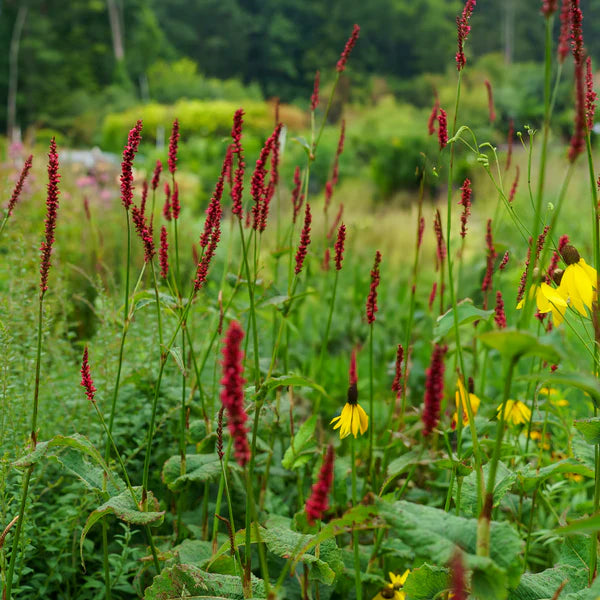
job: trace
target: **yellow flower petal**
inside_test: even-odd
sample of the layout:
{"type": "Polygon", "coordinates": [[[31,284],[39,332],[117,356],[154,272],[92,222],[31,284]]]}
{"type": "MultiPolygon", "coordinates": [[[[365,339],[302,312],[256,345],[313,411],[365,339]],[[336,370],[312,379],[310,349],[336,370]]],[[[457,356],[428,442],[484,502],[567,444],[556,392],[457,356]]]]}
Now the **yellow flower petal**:
{"type": "Polygon", "coordinates": [[[593,297],[593,288],[587,271],[579,264],[573,264],[566,267],[559,288],[561,288],[568,298],[570,303],[574,309],[584,316],[588,315],[587,314],[585,307],[591,308],[593,297]]]}
{"type": "Polygon", "coordinates": [[[359,405],[356,406],[359,418],[360,427],[360,431],[361,435],[367,431],[369,418],[364,409],[359,405]]]}

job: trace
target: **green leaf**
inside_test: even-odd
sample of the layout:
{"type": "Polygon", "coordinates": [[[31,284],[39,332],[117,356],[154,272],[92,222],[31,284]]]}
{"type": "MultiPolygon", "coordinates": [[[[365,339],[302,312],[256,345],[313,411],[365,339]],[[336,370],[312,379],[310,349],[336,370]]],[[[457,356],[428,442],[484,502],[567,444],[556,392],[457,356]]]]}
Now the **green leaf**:
{"type": "Polygon", "coordinates": [[[168,348],[168,351],[174,359],[181,373],[185,374],[186,371],[182,355],[181,348],[173,346],[173,347],[168,348]]]}
{"type": "Polygon", "coordinates": [[[518,376],[518,380],[533,380],[538,381],[547,387],[552,388],[562,385],[578,388],[589,395],[593,400],[597,406],[600,406],[600,381],[589,374],[577,372],[558,372],[553,374],[541,373],[534,374],[525,374],[518,376]]]}
{"type": "Polygon", "coordinates": [[[521,468],[517,472],[522,484],[523,488],[526,492],[530,492],[541,482],[556,474],[569,473],[573,473],[592,478],[594,477],[594,471],[587,466],[582,464],[574,459],[566,459],[550,464],[545,467],[538,469],[530,465],[521,468]]]}
{"type": "Polygon", "coordinates": [[[409,600],[430,600],[436,597],[450,587],[449,574],[447,569],[430,565],[426,563],[420,567],[411,571],[403,587],[405,593],[409,600]]]}
{"type": "Polygon", "coordinates": [[[591,533],[600,531],[600,514],[594,515],[594,516],[578,519],[563,527],[558,528],[554,530],[556,534],[563,535],[578,533],[591,533]]]}
{"type": "Polygon", "coordinates": [[[311,380],[301,375],[285,375],[285,376],[270,378],[263,384],[267,391],[270,391],[280,387],[299,386],[309,387],[319,392],[329,398],[329,396],[323,387],[311,380]]]}
{"type": "Polygon", "coordinates": [[[582,434],[588,444],[597,445],[595,444],[600,444],[600,417],[596,417],[592,418],[575,420],[573,424],[575,428],[582,434]]]}
{"type": "Polygon", "coordinates": [[[560,354],[555,345],[548,342],[540,342],[538,338],[532,334],[520,330],[512,329],[505,329],[500,331],[492,331],[480,334],[479,338],[483,344],[498,351],[504,357],[511,360],[516,360],[523,356],[536,356],[552,363],[560,362],[560,354]]]}
{"type": "MultiPolygon", "coordinates": [[[[483,310],[474,306],[473,302],[470,298],[466,298],[457,304],[456,308],[458,323],[460,325],[471,323],[478,320],[488,320],[494,314],[494,310],[483,310]]],[[[446,336],[454,326],[454,309],[450,309],[438,318],[434,327],[434,338],[438,340],[446,336]]]]}
{"type": "Polygon", "coordinates": [[[129,490],[126,490],[118,495],[112,497],[106,502],[90,513],[81,534],[80,541],[80,552],[82,564],[85,568],[83,556],[83,545],[86,535],[94,524],[103,517],[111,513],[121,520],[131,524],[140,525],[148,525],[162,520],[165,511],[159,511],[158,501],[149,490],[147,499],[148,505],[155,510],[149,511],[141,511],[138,506],[141,501],[142,489],[141,485],[133,488],[137,502],[134,501],[129,490]]]}
{"type": "MultiPolygon", "coordinates": [[[[497,471],[494,492],[494,507],[499,506],[502,499],[516,481],[518,475],[513,471],[508,469],[504,463],[499,461],[497,467],[497,471]]],[[[471,474],[464,478],[461,493],[461,508],[467,515],[475,515],[477,511],[477,480],[476,473],[472,472],[471,474]]],[[[483,466],[484,480],[488,481],[490,465],[488,463],[483,466]]]]}
{"type": "Polygon", "coordinates": [[[313,415],[306,421],[302,425],[296,434],[291,440],[291,445],[286,451],[282,460],[282,466],[289,470],[297,468],[308,461],[302,461],[298,461],[303,451],[313,440],[313,436],[317,421],[317,416],[313,415]]]}
{"type": "Polygon", "coordinates": [[[419,464],[425,464],[429,461],[421,461],[420,459],[422,452],[419,450],[411,450],[390,462],[388,466],[386,474],[387,476],[379,492],[379,496],[382,496],[390,483],[397,477],[409,469],[412,465],[419,464]]]}
{"type": "Polygon", "coordinates": [[[566,597],[565,593],[577,591],[587,586],[588,576],[588,570],[567,565],[558,565],[536,574],[526,573],[523,575],[517,588],[510,593],[509,600],[548,600],[553,597],[555,593],[562,583],[566,581],[567,583],[560,596],[561,600],[566,597]]]}
{"type": "MultiPolygon", "coordinates": [[[[162,475],[163,482],[173,491],[179,490],[188,482],[205,482],[213,480],[220,476],[221,472],[221,465],[217,453],[209,454],[194,454],[186,456],[186,471],[182,476],[181,471],[181,457],[178,455],[170,457],[163,466],[162,475]]],[[[233,463],[229,463],[229,468],[235,468],[233,463]]]]}
{"type": "MultiPolygon", "coordinates": [[[[202,598],[207,600],[214,599],[224,599],[243,600],[244,596],[241,581],[239,576],[208,573],[192,565],[180,564],[163,570],[159,575],[154,578],[153,583],[145,592],[144,600],[165,600],[188,597],[202,598]]],[[[264,582],[252,575],[251,584],[254,599],[265,598],[264,582]]]]}
{"type": "Polygon", "coordinates": [[[88,489],[100,492],[106,491],[109,495],[117,495],[125,486],[124,482],[119,478],[115,476],[110,477],[106,483],[106,490],[104,488],[104,478],[105,470],[89,462],[83,454],[72,448],[68,448],[54,457],[66,470],[80,479],[88,489]]]}

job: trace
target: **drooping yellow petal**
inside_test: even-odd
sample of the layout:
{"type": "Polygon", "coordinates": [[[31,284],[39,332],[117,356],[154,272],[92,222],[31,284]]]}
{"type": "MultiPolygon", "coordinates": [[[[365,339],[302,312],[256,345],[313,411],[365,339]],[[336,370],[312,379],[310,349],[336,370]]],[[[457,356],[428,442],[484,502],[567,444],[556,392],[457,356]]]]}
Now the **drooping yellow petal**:
{"type": "Polygon", "coordinates": [[[567,303],[565,299],[558,289],[553,288],[543,281],[540,286],[536,299],[538,309],[541,313],[552,312],[553,320],[555,327],[561,324],[564,319],[564,315],[567,309],[567,303]]]}
{"type": "Polygon", "coordinates": [[[358,414],[360,426],[360,431],[361,435],[367,431],[368,427],[369,418],[364,409],[359,405],[356,406],[358,414]]]}
{"type": "Polygon", "coordinates": [[[591,308],[593,297],[593,287],[587,271],[579,264],[573,264],[567,266],[562,277],[561,283],[559,287],[563,290],[574,309],[584,316],[588,315],[585,307],[591,308]]]}
{"type": "Polygon", "coordinates": [[[580,258],[578,265],[582,268],[590,280],[594,289],[596,289],[597,285],[597,273],[596,269],[587,264],[583,258],[580,258]]]}

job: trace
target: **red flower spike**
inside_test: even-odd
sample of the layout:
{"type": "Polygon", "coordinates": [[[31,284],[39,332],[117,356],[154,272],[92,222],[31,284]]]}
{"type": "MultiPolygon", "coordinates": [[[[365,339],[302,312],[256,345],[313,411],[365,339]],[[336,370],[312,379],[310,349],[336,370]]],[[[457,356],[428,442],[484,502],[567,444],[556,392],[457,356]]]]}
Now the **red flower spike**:
{"type": "Polygon", "coordinates": [[[509,128],[507,136],[507,152],[506,165],[505,170],[506,168],[507,172],[510,167],[512,159],[513,142],[514,134],[514,120],[510,118],[509,123],[509,128]]]}
{"type": "Polygon", "coordinates": [[[541,10],[545,17],[548,18],[555,12],[557,11],[558,7],[558,0],[543,0],[542,4],[542,8],[541,10]]]}
{"type": "Polygon", "coordinates": [[[340,205],[334,221],[327,234],[327,240],[331,240],[335,231],[338,227],[341,221],[343,215],[344,207],[343,203],[340,203],[340,205]]]}
{"type": "Polygon", "coordinates": [[[367,321],[370,325],[375,322],[375,313],[378,312],[377,299],[377,293],[380,280],[380,272],[379,267],[381,262],[382,256],[379,250],[375,253],[374,265],[371,271],[371,278],[370,289],[366,303],[366,313],[367,321]]]}
{"type": "Polygon", "coordinates": [[[330,204],[333,192],[333,186],[331,181],[327,181],[325,185],[324,202],[324,213],[328,213],[328,208],[330,204]]]}
{"type": "Polygon", "coordinates": [[[496,299],[495,312],[494,320],[498,328],[502,329],[506,328],[507,324],[505,312],[504,304],[501,291],[497,291],[496,295],[496,299]]]}
{"type": "Polygon", "coordinates": [[[560,18],[560,30],[558,46],[558,58],[560,63],[563,63],[569,52],[569,46],[571,26],[571,0],[562,0],[560,18]]]}
{"type": "Polygon", "coordinates": [[[310,234],[312,217],[309,203],[307,201],[305,208],[305,214],[304,225],[301,233],[299,246],[296,254],[295,261],[296,259],[295,274],[297,275],[301,272],[308,248],[311,241],[310,234]]]}
{"type": "Polygon", "coordinates": [[[442,266],[446,257],[447,248],[444,242],[440,212],[436,209],[434,220],[434,231],[436,236],[437,252],[437,261],[436,270],[442,266]]]}
{"type": "Polygon", "coordinates": [[[162,164],[160,160],[157,160],[152,179],[151,183],[151,187],[154,192],[158,187],[160,180],[160,176],[163,168],[162,164]]]}
{"type": "Polygon", "coordinates": [[[494,122],[496,118],[495,107],[494,109],[493,93],[491,83],[486,79],[484,83],[486,87],[488,99],[488,106],[490,124],[494,122]]]}
{"type": "Polygon", "coordinates": [[[515,178],[511,187],[511,188],[508,199],[508,203],[511,204],[515,198],[516,192],[518,186],[520,174],[520,170],[518,165],[517,164],[515,178]]]}
{"type": "Polygon", "coordinates": [[[500,263],[499,268],[500,271],[503,271],[506,267],[509,260],[509,251],[506,251],[500,263]]]}
{"type": "Polygon", "coordinates": [[[222,212],[221,200],[224,188],[224,181],[229,163],[228,155],[226,154],[220,175],[218,179],[212,196],[206,211],[206,217],[204,226],[204,230],[200,238],[200,246],[204,249],[208,245],[211,235],[217,224],[221,220],[222,212]]]}
{"type": "Polygon", "coordinates": [[[59,166],[59,160],[55,141],[52,137],[49,150],[47,194],[46,204],[47,208],[47,212],[45,222],[45,238],[41,245],[41,252],[40,271],[41,279],[40,286],[42,296],[48,288],[47,284],[49,269],[51,265],[51,258],[59,201],[58,197],[60,193],[58,187],[60,176],[58,172],[59,166]]]}
{"type": "Polygon", "coordinates": [[[160,239],[159,261],[160,267],[160,274],[163,279],[167,279],[168,275],[169,266],[168,261],[168,245],[167,230],[164,224],[161,228],[160,239]]]}
{"type": "Polygon", "coordinates": [[[337,63],[336,67],[337,73],[342,73],[345,69],[346,63],[350,54],[358,39],[360,31],[360,28],[356,23],[353,28],[353,31],[345,46],[337,63]]]}
{"type": "Polygon", "coordinates": [[[176,118],[172,126],[172,130],[169,142],[168,159],[168,166],[170,174],[174,174],[176,170],[177,164],[178,142],[180,137],[179,128],[179,123],[176,118]]]}
{"type": "Polygon", "coordinates": [[[428,303],[428,307],[429,311],[431,311],[434,303],[437,291],[437,283],[435,280],[432,285],[432,288],[429,296],[428,303]]]}
{"type": "Polygon", "coordinates": [[[396,392],[397,396],[399,397],[401,393],[402,389],[402,370],[404,354],[404,350],[401,344],[398,344],[397,351],[395,366],[395,376],[391,388],[392,391],[396,392]]]}
{"type": "Polygon", "coordinates": [[[532,239],[530,236],[529,240],[529,244],[527,253],[527,257],[525,263],[525,268],[520,280],[520,284],[518,289],[517,298],[516,297],[517,305],[521,301],[524,295],[526,282],[527,278],[528,269],[530,264],[531,258],[531,245],[532,239]]]}
{"type": "Polygon", "coordinates": [[[174,182],[172,195],[171,198],[171,215],[174,220],[178,219],[181,209],[179,199],[179,193],[178,186],[177,182],[174,182]]]}
{"type": "Polygon", "coordinates": [[[445,370],[444,359],[448,346],[435,344],[429,368],[426,371],[426,378],[424,404],[422,419],[424,426],[423,431],[423,435],[428,436],[435,428],[439,422],[441,401],[444,393],[444,374],[445,370]]]}
{"type": "Polygon", "coordinates": [[[342,119],[339,139],[333,166],[331,182],[333,186],[337,185],[339,176],[339,158],[343,151],[345,139],[345,119],[342,119]]]}
{"type": "Polygon", "coordinates": [[[331,254],[330,249],[328,246],[325,250],[322,265],[323,270],[325,271],[329,271],[330,267],[331,254]]]}
{"type": "Polygon", "coordinates": [[[171,197],[171,189],[168,183],[166,181],[164,185],[165,198],[165,202],[163,208],[163,216],[167,221],[171,221],[171,205],[170,201],[171,197]]]}
{"type": "Polygon", "coordinates": [[[91,376],[91,372],[88,360],[88,350],[87,345],[84,350],[82,361],[81,372],[82,377],[81,382],[81,386],[84,387],[85,391],[87,397],[90,402],[95,403],[95,398],[94,398],[96,390],[91,376]]]}
{"type": "Polygon", "coordinates": [[[468,596],[466,589],[466,582],[465,569],[462,558],[461,551],[457,549],[450,560],[451,584],[452,596],[453,600],[467,600],[468,596]]]}
{"type": "Polygon", "coordinates": [[[144,180],[142,187],[142,193],[140,205],[140,210],[144,215],[145,213],[146,205],[148,193],[149,188],[147,180],[144,180]]]}
{"type": "Polygon", "coordinates": [[[435,123],[437,119],[440,106],[439,100],[436,95],[435,102],[428,120],[428,131],[429,135],[433,135],[435,131],[435,123]]]}
{"type": "Polygon", "coordinates": [[[333,446],[329,445],[327,452],[319,473],[317,481],[312,488],[311,494],[306,503],[305,508],[308,522],[311,526],[318,520],[322,520],[323,514],[329,509],[328,496],[331,490],[333,479],[334,451],[333,446]]]}
{"type": "Polygon", "coordinates": [[[224,342],[222,368],[223,366],[223,375],[221,381],[222,389],[220,399],[227,412],[228,427],[234,443],[235,457],[239,465],[243,467],[249,462],[251,453],[247,438],[247,429],[246,425],[247,417],[243,404],[244,400],[243,386],[245,382],[243,375],[243,352],[241,348],[241,344],[245,334],[237,321],[232,321],[226,333],[224,342]]]}
{"type": "Polygon", "coordinates": [[[137,152],[141,139],[142,121],[138,120],[134,128],[131,129],[128,136],[128,140],[123,152],[123,157],[121,165],[122,173],[120,177],[121,187],[121,199],[124,207],[128,211],[133,201],[133,161],[137,152]]]}
{"type": "Polygon", "coordinates": [[[241,141],[244,111],[240,108],[235,112],[231,135],[232,139],[232,154],[237,156],[237,164],[233,179],[233,184],[231,192],[232,202],[232,212],[240,219],[242,219],[243,208],[242,207],[242,198],[244,177],[245,165],[241,141]]]}
{"type": "Polygon", "coordinates": [[[311,98],[310,110],[313,112],[315,111],[319,104],[319,96],[320,76],[320,72],[321,71],[317,70],[315,75],[313,91],[311,98]]]}
{"type": "Polygon", "coordinates": [[[155,250],[151,227],[148,223],[145,215],[141,213],[140,209],[134,205],[132,211],[132,218],[136,231],[144,246],[144,253],[145,251],[144,259],[146,263],[150,262],[155,254],[155,250]]]}
{"type": "Polygon", "coordinates": [[[463,206],[463,209],[460,220],[461,220],[461,229],[460,234],[462,238],[466,237],[468,218],[471,212],[471,198],[472,192],[470,179],[466,178],[461,188],[461,200],[457,203],[463,206]]]}
{"type": "Polygon", "coordinates": [[[546,283],[550,284],[552,280],[561,258],[561,253],[564,247],[569,243],[569,239],[567,235],[564,235],[560,237],[557,249],[557,251],[554,251],[548,269],[546,277],[546,283]]]}
{"type": "Polygon", "coordinates": [[[342,266],[346,234],[346,229],[345,224],[342,223],[338,230],[337,239],[335,245],[335,262],[337,271],[341,270],[342,266]]]}
{"type": "Polygon", "coordinates": [[[590,132],[593,128],[596,105],[597,93],[594,91],[593,74],[591,57],[588,56],[586,60],[586,112],[587,128],[590,132]]]}
{"type": "Polygon", "coordinates": [[[295,223],[303,202],[304,197],[301,194],[301,185],[300,168],[296,165],[294,173],[294,187],[292,191],[292,195],[293,219],[293,223],[295,223]]]}
{"type": "Polygon", "coordinates": [[[438,132],[438,137],[440,149],[441,150],[446,146],[448,141],[447,118],[447,114],[445,110],[440,107],[439,112],[438,117],[437,117],[439,125],[438,132]]]}
{"type": "Polygon", "coordinates": [[[197,267],[196,277],[194,281],[194,291],[196,292],[203,286],[206,281],[209,267],[216,250],[219,240],[220,242],[221,228],[220,223],[222,211],[220,204],[215,207],[213,215],[207,215],[207,220],[212,219],[213,221],[213,226],[210,236],[210,240],[197,267]]]}
{"type": "MultiPolygon", "coordinates": [[[[494,264],[494,262],[497,256],[493,242],[492,229],[492,220],[488,218],[487,224],[486,235],[487,261],[486,270],[482,284],[481,291],[486,292],[492,288],[492,279],[494,264]]],[[[484,309],[487,308],[487,298],[484,298],[484,309]]]]}
{"type": "Polygon", "coordinates": [[[282,125],[280,123],[275,129],[273,133],[266,141],[256,162],[256,166],[251,179],[251,193],[254,203],[252,210],[252,227],[255,231],[259,229],[265,220],[268,213],[268,199],[266,209],[263,205],[267,192],[265,185],[266,168],[267,160],[279,136],[282,125]]]}
{"type": "Polygon", "coordinates": [[[10,199],[8,203],[7,210],[7,217],[11,216],[15,206],[21,194],[23,187],[25,181],[27,177],[32,166],[33,155],[30,155],[26,160],[20,174],[10,199]]]}
{"type": "Polygon", "coordinates": [[[466,2],[461,16],[456,18],[457,26],[457,33],[458,49],[456,55],[457,70],[461,71],[464,67],[466,63],[466,58],[464,52],[464,44],[469,34],[471,28],[469,24],[471,16],[476,4],[476,0],[466,0],[466,2]]]}

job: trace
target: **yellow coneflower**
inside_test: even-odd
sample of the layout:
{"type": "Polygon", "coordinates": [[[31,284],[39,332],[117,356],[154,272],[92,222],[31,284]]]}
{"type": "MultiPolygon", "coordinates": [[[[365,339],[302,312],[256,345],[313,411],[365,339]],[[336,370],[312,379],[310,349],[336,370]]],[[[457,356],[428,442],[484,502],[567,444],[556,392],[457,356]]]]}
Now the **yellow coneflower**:
{"type": "Polygon", "coordinates": [[[405,593],[401,590],[410,572],[408,569],[401,575],[397,575],[391,572],[389,574],[390,583],[385,586],[372,600],[405,600],[405,593]]]}
{"type": "MultiPolygon", "coordinates": [[[[468,398],[472,411],[474,417],[476,415],[481,402],[479,398],[475,394],[467,392],[461,378],[459,378],[457,385],[458,388],[455,395],[455,401],[457,408],[460,401],[462,408],[463,425],[465,426],[469,424],[469,418],[467,406],[467,398],[468,398]]],[[[456,410],[453,416],[451,426],[454,430],[458,422],[458,415],[456,410]]]]}
{"type": "MultiPolygon", "coordinates": [[[[568,305],[566,299],[562,294],[560,288],[557,289],[553,288],[544,281],[538,285],[534,285],[530,288],[529,297],[535,296],[537,309],[541,313],[545,313],[552,312],[554,325],[558,326],[564,320],[564,316],[568,305]]],[[[525,300],[521,300],[517,305],[517,309],[522,309],[525,300]]]]}
{"type": "Polygon", "coordinates": [[[558,290],[561,296],[567,299],[568,303],[583,316],[587,315],[586,308],[591,309],[594,296],[594,291],[597,285],[597,273],[595,269],[587,264],[574,246],[567,244],[562,250],[561,255],[567,266],[562,274],[558,290]]]}
{"type": "Polygon", "coordinates": [[[547,396],[550,402],[554,405],[558,407],[564,407],[569,405],[569,401],[566,399],[560,397],[561,395],[559,391],[553,388],[543,387],[539,390],[540,394],[547,396]]]}
{"type": "MultiPolygon", "coordinates": [[[[527,423],[531,418],[531,410],[523,402],[509,399],[506,403],[504,414],[505,421],[516,425],[527,423]]],[[[502,408],[502,403],[497,409],[498,418],[500,417],[502,408]]]]}
{"type": "MultiPolygon", "coordinates": [[[[547,440],[542,441],[542,433],[536,430],[532,430],[529,435],[530,439],[534,440],[534,441],[538,442],[538,447],[544,450],[550,450],[550,445],[547,440]]],[[[548,439],[548,434],[546,434],[546,438],[548,439]]]]}
{"type": "Polygon", "coordinates": [[[340,428],[340,439],[343,439],[352,433],[356,439],[359,431],[361,435],[367,431],[369,418],[365,411],[358,403],[357,377],[356,360],[356,351],[353,349],[349,372],[349,386],[348,390],[347,401],[342,411],[340,416],[334,417],[329,424],[334,424],[333,430],[340,428]]]}

